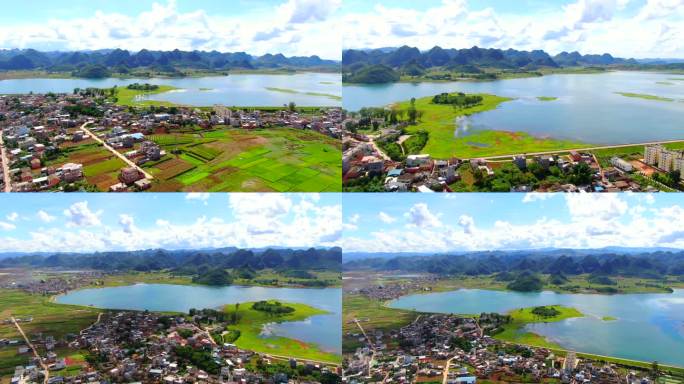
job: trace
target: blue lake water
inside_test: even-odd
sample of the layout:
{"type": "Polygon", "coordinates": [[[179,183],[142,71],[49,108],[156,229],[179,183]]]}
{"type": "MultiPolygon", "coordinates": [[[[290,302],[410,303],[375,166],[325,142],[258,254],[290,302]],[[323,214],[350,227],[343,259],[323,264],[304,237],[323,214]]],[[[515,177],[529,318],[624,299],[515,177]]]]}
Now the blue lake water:
{"type": "Polygon", "coordinates": [[[586,316],[554,323],[540,323],[527,325],[526,330],[540,334],[568,349],[583,352],[650,362],[655,361],[666,364],[684,366],[684,290],[677,290],[672,294],[631,294],[617,295],[561,294],[551,292],[527,293],[500,291],[463,289],[454,291],[404,296],[391,302],[389,307],[437,313],[474,314],[485,312],[505,313],[518,308],[546,305],[562,305],[580,310],[586,316]],[[603,316],[616,317],[616,321],[602,321],[603,316]]]}
{"type": "Polygon", "coordinates": [[[444,92],[487,93],[514,98],[517,100],[504,103],[494,110],[474,115],[466,122],[471,130],[500,130],[530,133],[535,136],[574,140],[594,144],[620,144],[679,139],[684,139],[684,82],[671,79],[684,79],[684,75],[637,72],[610,72],[599,74],[567,74],[489,82],[409,83],[400,83],[377,85],[343,85],[344,108],[355,111],[363,107],[381,107],[400,101],[429,96],[444,92]],[[675,103],[624,97],[614,92],[625,92],[654,95],[676,99],[675,103]],[[540,96],[558,97],[556,101],[539,101],[540,96]]]}
{"type": "Polygon", "coordinates": [[[191,309],[218,308],[227,304],[264,300],[277,300],[285,302],[303,303],[329,312],[328,314],[313,316],[303,321],[272,324],[267,327],[267,331],[276,335],[314,343],[326,351],[341,354],[341,332],[342,290],[338,288],[312,289],[253,287],[236,286],[218,287],[172,285],[162,284],[137,284],[129,286],[79,290],[60,296],[56,299],[56,303],[91,306],[108,309],[187,312],[191,309]]]}
{"type": "Polygon", "coordinates": [[[11,94],[42,93],[52,92],[57,93],[70,93],[76,88],[110,88],[116,85],[120,87],[135,83],[145,83],[174,86],[182,90],[148,96],[149,100],[166,101],[184,105],[199,106],[223,105],[230,106],[280,106],[293,102],[301,106],[341,106],[341,101],[326,96],[310,95],[306,93],[317,93],[341,96],[341,78],[340,74],[316,73],[300,73],[290,75],[240,74],[225,76],[184,78],[119,79],[115,78],[99,79],[22,79],[0,80],[0,94],[11,94]],[[298,93],[274,91],[266,88],[278,88],[291,90],[298,93]]]}

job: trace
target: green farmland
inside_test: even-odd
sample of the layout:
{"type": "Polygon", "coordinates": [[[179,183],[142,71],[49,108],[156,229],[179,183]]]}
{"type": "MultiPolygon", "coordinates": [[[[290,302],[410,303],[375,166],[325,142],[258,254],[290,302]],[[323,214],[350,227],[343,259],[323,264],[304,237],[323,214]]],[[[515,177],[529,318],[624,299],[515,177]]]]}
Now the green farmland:
{"type": "MultiPolygon", "coordinates": [[[[493,95],[481,94],[484,100],[480,104],[464,108],[457,108],[450,105],[432,103],[432,97],[416,99],[415,105],[417,110],[422,113],[416,124],[406,128],[409,134],[424,130],[429,133],[429,140],[421,152],[429,154],[436,158],[447,159],[452,157],[473,158],[541,151],[549,151],[582,147],[588,145],[570,141],[538,138],[523,132],[515,132],[488,130],[470,132],[466,135],[455,135],[455,121],[458,117],[470,115],[495,109],[501,104],[512,99],[493,95]]],[[[396,105],[398,109],[405,110],[409,109],[409,101],[396,105]]]]}
{"type": "Polygon", "coordinates": [[[327,312],[304,304],[294,303],[280,303],[296,310],[292,313],[275,315],[252,309],[253,302],[236,305],[224,305],[224,311],[229,315],[237,311],[239,320],[237,324],[227,326],[228,331],[239,331],[239,336],[235,342],[238,347],[252,351],[283,356],[292,356],[298,358],[334,363],[339,364],[342,358],[338,355],[320,350],[315,344],[302,342],[298,340],[276,336],[262,337],[262,330],[264,323],[302,321],[312,316],[326,314],[327,312]]]}
{"type": "Polygon", "coordinates": [[[315,132],[288,128],[279,128],[248,131],[223,127],[210,132],[175,134],[161,134],[150,136],[151,140],[163,147],[167,154],[162,160],[144,165],[155,178],[152,191],[266,192],[341,192],[341,150],[339,141],[315,132]]]}

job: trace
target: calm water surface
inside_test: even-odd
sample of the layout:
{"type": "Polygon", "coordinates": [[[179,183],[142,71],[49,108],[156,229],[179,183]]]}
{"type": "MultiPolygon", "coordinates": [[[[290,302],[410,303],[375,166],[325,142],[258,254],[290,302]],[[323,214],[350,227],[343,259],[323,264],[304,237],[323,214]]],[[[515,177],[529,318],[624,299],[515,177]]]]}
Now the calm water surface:
{"type": "Polygon", "coordinates": [[[632,294],[616,295],[560,294],[551,292],[529,293],[483,290],[465,290],[406,296],[390,302],[390,307],[440,313],[477,314],[484,312],[504,313],[519,308],[546,305],[562,305],[576,308],[586,315],[582,318],[570,319],[554,323],[529,324],[525,330],[540,334],[568,349],[584,352],[644,361],[657,361],[671,365],[684,366],[684,290],[677,290],[672,294],[632,294]],[[616,317],[617,321],[602,321],[603,316],[616,317]]]}
{"type": "Polygon", "coordinates": [[[8,94],[45,93],[49,92],[60,93],[73,92],[73,88],[110,88],[116,85],[121,87],[134,83],[145,83],[175,86],[181,90],[148,96],[149,100],[166,101],[185,105],[200,106],[209,106],[217,104],[231,106],[281,106],[292,101],[301,106],[341,106],[341,101],[324,96],[306,94],[308,93],[327,94],[341,96],[341,77],[337,74],[313,73],[302,73],[290,75],[238,74],[226,76],[170,79],[155,78],[149,79],[28,79],[0,80],[0,94],[8,94]],[[286,89],[298,93],[273,91],[266,88],[277,88],[286,89]]]}
{"type": "Polygon", "coordinates": [[[253,287],[236,286],[220,287],[190,286],[158,284],[137,284],[130,286],[80,290],[56,298],[58,303],[92,306],[99,308],[113,309],[187,312],[192,308],[217,308],[227,304],[263,300],[275,300],[305,304],[328,311],[329,314],[313,316],[303,321],[291,322],[279,324],[269,324],[264,332],[314,343],[326,351],[341,354],[341,328],[342,290],[338,288],[312,289],[253,287]]]}
{"type": "Polygon", "coordinates": [[[595,144],[614,144],[637,143],[661,140],[684,139],[684,82],[671,79],[684,79],[684,75],[632,72],[611,72],[603,74],[558,75],[488,82],[400,83],[377,85],[347,85],[343,87],[344,107],[349,110],[358,110],[365,106],[381,107],[395,102],[434,95],[443,92],[488,93],[517,99],[504,103],[495,110],[477,114],[455,125],[467,125],[470,130],[500,130],[526,132],[538,137],[548,137],[572,140],[595,144]],[[661,96],[676,99],[675,103],[624,97],[614,92],[626,92],[661,96]],[[556,101],[544,102],[536,99],[541,96],[559,97],[556,101]]]}

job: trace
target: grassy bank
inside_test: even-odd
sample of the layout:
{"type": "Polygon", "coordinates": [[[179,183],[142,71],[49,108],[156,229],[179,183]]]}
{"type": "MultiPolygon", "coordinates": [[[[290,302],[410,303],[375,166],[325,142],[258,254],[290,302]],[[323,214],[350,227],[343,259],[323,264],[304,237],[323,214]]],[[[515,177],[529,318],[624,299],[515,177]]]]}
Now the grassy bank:
{"type": "Polygon", "coordinates": [[[339,101],[343,100],[341,96],[326,93],[312,92],[304,92],[292,89],[271,87],[266,87],[267,90],[274,92],[286,93],[291,94],[299,94],[313,96],[321,97],[325,97],[334,100],[339,101]]]}
{"type": "MultiPolygon", "coordinates": [[[[237,325],[230,325],[227,329],[240,331],[240,336],[234,343],[240,348],[262,353],[293,357],[335,363],[341,363],[341,357],[335,354],[322,351],[314,344],[276,336],[261,336],[262,329],[265,324],[276,322],[282,322],[303,321],[310,317],[317,315],[327,314],[328,312],[303,304],[289,303],[281,303],[285,306],[295,308],[294,312],[287,314],[275,315],[252,309],[252,303],[241,303],[237,309],[239,321],[237,325]]],[[[232,304],[224,306],[224,311],[229,315],[236,312],[236,305],[232,304]]]]}
{"type": "Polygon", "coordinates": [[[645,94],[634,93],[624,92],[616,92],[616,94],[623,95],[621,96],[632,98],[638,98],[648,100],[658,101],[671,102],[675,101],[674,99],[655,95],[645,94]]]}
{"type": "MultiPolygon", "coordinates": [[[[468,158],[514,154],[519,153],[568,149],[586,146],[586,144],[570,141],[537,138],[525,133],[488,130],[470,132],[466,135],[455,136],[456,126],[455,122],[457,118],[495,109],[501,104],[513,99],[493,95],[481,94],[484,100],[480,104],[466,108],[456,108],[450,105],[432,103],[432,97],[421,98],[416,100],[416,109],[423,113],[417,124],[408,127],[407,132],[412,133],[422,130],[429,131],[429,139],[422,152],[429,154],[436,158],[446,159],[451,157],[468,158]]],[[[401,109],[409,108],[409,102],[405,101],[396,106],[401,109]]]]}
{"type": "Polygon", "coordinates": [[[117,105],[130,106],[138,106],[142,107],[151,106],[174,106],[174,103],[162,101],[140,100],[137,98],[144,98],[144,96],[158,94],[180,89],[175,87],[166,85],[159,85],[157,89],[148,91],[130,89],[124,86],[116,88],[117,105]]]}
{"type": "Polygon", "coordinates": [[[584,315],[576,309],[562,306],[546,306],[556,311],[558,315],[546,317],[541,317],[533,313],[534,307],[514,310],[508,313],[511,317],[511,322],[503,327],[503,331],[494,336],[500,340],[514,343],[547,348],[563,348],[555,343],[548,341],[544,337],[534,333],[524,331],[523,328],[528,324],[546,322],[544,323],[557,322],[572,318],[583,317],[584,315]]]}

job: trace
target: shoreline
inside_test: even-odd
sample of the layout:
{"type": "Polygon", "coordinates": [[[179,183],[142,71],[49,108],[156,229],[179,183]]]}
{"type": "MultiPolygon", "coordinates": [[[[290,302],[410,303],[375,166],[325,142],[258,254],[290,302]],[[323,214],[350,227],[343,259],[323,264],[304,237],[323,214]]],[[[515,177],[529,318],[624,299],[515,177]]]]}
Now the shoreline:
{"type": "MultiPolygon", "coordinates": [[[[525,327],[529,324],[541,324],[551,322],[560,322],[579,317],[594,317],[604,322],[616,321],[612,316],[609,320],[605,320],[604,318],[585,314],[580,312],[573,307],[569,307],[562,305],[543,305],[546,307],[562,307],[571,310],[577,311],[582,316],[574,316],[557,320],[544,321],[544,320],[523,323],[512,329],[514,332],[523,333],[527,333],[543,339],[546,343],[558,345],[560,348],[552,346],[543,346],[516,342],[505,339],[498,338],[496,334],[488,336],[507,344],[524,346],[534,348],[543,348],[551,350],[555,353],[559,352],[563,353],[576,352],[578,356],[621,365],[629,367],[645,368],[651,366],[652,362],[605,355],[568,349],[555,341],[545,336],[529,331],[525,331],[525,327]]],[[[388,306],[393,300],[385,300],[380,304],[384,307],[393,310],[407,311],[418,315],[427,314],[425,315],[433,314],[450,315],[465,318],[475,318],[480,315],[453,313],[429,312],[412,309],[398,308],[388,306]]],[[[662,367],[670,369],[679,372],[684,372],[684,365],[658,364],[662,367]]],[[[523,307],[507,311],[505,314],[509,315],[513,312],[535,307],[523,307]]]]}
{"type": "MultiPolygon", "coordinates": [[[[100,313],[115,312],[148,312],[166,315],[186,315],[186,312],[174,311],[167,311],[115,308],[107,308],[90,305],[62,303],[57,302],[58,298],[70,294],[68,293],[91,289],[115,288],[126,287],[141,284],[174,285],[182,285],[203,286],[196,284],[175,284],[153,283],[134,283],[127,285],[92,287],[87,287],[81,288],[65,293],[49,296],[48,302],[55,305],[94,310],[100,313]]],[[[290,340],[300,344],[312,345],[322,353],[329,354],[340,357],[340,361],[326,360],[313,360],[309,358],[292,355],[292,356],[283,355],[286,357],[306,361],[318,361],[322,363],[337,366],[341,364],[342,355],[335,352],[322,349],[320,345],[316,343],[280,335],[273,334],[265,338],[273,337],[279,339],[290,340]]],[[[297,302],[294,303],[282,301],[280,302],[285,305],[289,304],[297,306],[303,305],[316,312],[305,317],[290,320],[284,319],[275,319],[268,322],[259,324],[261,329],[269,324],[281,324],[291,322],[298,322],[305,321],[315,316],[326,315],[333,315],[334,313],[324,309],[297,302]]],[[[227,307],[237,303],[224,303],[210,309],[224,311],[227,307]]],[[[257,353],[269,355],[269,352],[262,352],[246,348],[242,348],[257,353]]],[[[236,287],[251,288],[255,286],[239,285],[231,285],[236,287]]],[[[240,304],[249,304],[254,302],[236,302],[240,304]]],[[[280,301],[276,299],[267,299],[267,301],[280,301]]],[[[233,326],[239,326],[239,324],[233,326]]]]}

